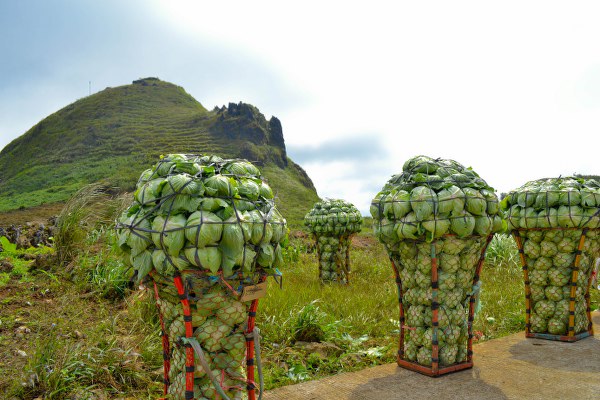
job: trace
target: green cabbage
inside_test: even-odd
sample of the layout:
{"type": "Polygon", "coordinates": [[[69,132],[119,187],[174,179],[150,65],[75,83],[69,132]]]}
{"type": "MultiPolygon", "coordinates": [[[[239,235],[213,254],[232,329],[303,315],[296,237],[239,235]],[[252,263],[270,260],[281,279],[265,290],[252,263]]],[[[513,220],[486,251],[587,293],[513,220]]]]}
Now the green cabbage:
{"type": "Polygon", "coordinates": [[[251,231],[250,240],[253,244],[258,245],[270,242],[273,235],[273,230],[272,226],[268,221],[266,217],[258,210],[255,210],[249,213],[252,222],[252,226],[251,231]]]}
{"type": "Polygon", "coordinates": [[[159,249],[155,249],[152,253],[152,260],[154,267],[159,274],[166,276],[172,276],[176,268],[179,270],[183,270],[189,267],[190,263],[185,259],[180,256],[176,257],[172,257],[167,255],[164,251],[159,249]]]}
{"type": "MultiPolygon", "coordinates": [[[[390,241],[395,241],[396,238],[401,239],[416,239],[421,235],[420,229],[420,225],[417,221],[415,212],[410,212],[404,217],[399,220],[397,224],[395,225],[396,229],[391,229],[391,232],[383,232],[384,227],[382,224],[382,237],[389,237],[390,241]]],[[[388,222],[385,226],[385,228],[394,227],[394,223],[388,222]]]]}
{"type": "Polygon", "coordinates": [[[232,217],[224,222],[223,227],[222,238],[220,244],[223,254],[234,260],[238,258],[239,254],[243,252],[245,242],[242,228],[236,217],[232,217]]]}
{"type": "Polygon", "coordinates": [[[272,209],[270,213],[267,217],[270,222],[273,233],[271,239],[271,241],[275,243],[279,243],[283,241],[286,235],[287,231],[286,225],[286,221],[277,209],[272,209]]]}
{"type": "Polygon", "coordinates": [[[239,195],[244,197],[251,201],[257,201],[261,193],[260,188],[260,179],[257,184],[256,180],[245,178],[247,179],[240,179],[238,187],[238,191],[239,195]]]}
{"type": "Polygon", "coordinates": [[[458,186],[452,185],[442,190],[437,194],[438,200],[438,214],[448,214],[454,211],[459,212],[464,209],[465,205],[465,194],[458,186]]]}
{"type": "Polygon", "coordinates": [[[129,247],[132,254],[136,255],[148,248],[152,244],[151,233],[151,224],[147,219],[143,218],[143,214],[135,214],[131,216],[122,218],[121,222],[124,224],[132,227],[132,229],[124,231],[120,238],[120,245],[125,244],[129,247]]]}
{"type": "Polygon", "coordinates": [[[403,190],[397,190],[391,198],[392,204],[392,211],[391,215],[396,219],[400,219],[411,211],[410,195],[407,191],[403,190]]]}
{"type": "Polygon", "coordinates": [[[183,214],[177,214],[165,217],[161,215],[156,216],[152,224],[152,239],[157,248],[164,249],[170,256],[178,256],[180,251],[185,246],[185,235],[184,230],[187,219],[183,214]]]}
{"type": "Polygon", "coordinates": [[[133,267],[137,272],[136,279],[136,283],[139,283],[153,268],[152,254],[149,250],[145,250],[134,256],[133,253],[130,257],[130,262],[133,267]]]}
{"type": "Polygon", "coordinates": [[[216,274],[221,266],[222,262],[222,255],[221,250],[217,247],[191,248],[186,248],[184,252],[186,259],[194,266],[209,270],[214,274],[216,274]]]}
{"type": "Polygon", "coordinates": [[[264,267],[268,267],[272,265],[275,260],[275,250],[271,244],[265,244],[261,245],[258,253],[257,262],[260,265],[264,267]]]}
{"type": "Polygon", "coordinates": [[[206,198],[201,199],[200,209],[208,211],[215,212],[222,209],[230,207],[230,205],[227,201],[223,199],[206,197],[206,198]]]}
{"type": "Polygon", "coordinates": [[[236,161],[234,162],[228,163],[224,166],[223,171],[225,173],[242,176],[260,176],[260,171],[252,164],[248,162],[244,161],[236,161]]]}
{"type": "Polygon", "coordinates": [[[169,175],[163,182],[161,186],[162,188],[161,195],[164,197],[171,195],[177,194],[196,195],[201,196],[204,192],[203,185],[197,180],[186,174],[169,175]]]}
{"type": "Polygon", "coordinates": [[[463,210],[459,212],[454,212],[450,214],[451,226],[451,231],[460,237],[466,237],[471,235],[475,227],[475,218],[468,212],[463,210]]]}
{"type": "Polygon", "coordinates": [[[579,191],[575,188],[570,187],[561,191],[559,197],[559,204],[567,206],[579,205],[581,202],[581,195],[579,191]]]}
{"type": "Polygon", "coordinates": [[[272,199],[275,197],[271,188],[266,182],[262,181],[260,183],[259,189],[260,197],[264,198],[265,199],[272,199]]]}
{"type": "Polygon", "coordinates": [[[533,207],[521,208],[521,215],[519,225],[523,228],[536,228],[538,225],[538,213],[533,207]]]}
{"type": "Polygon", "coordinates": [[[467,187],[463,189],[466,199],[466,203],[465,207],[468,212],[474,215],[486,215],[487,205],[487,201],[485,197],[477,190],[472,188],[467,187]]]}
{"type": "Polygon", "coordinates": [[[428,240],[432,240],[434,238],[438,238],[448,233],[450,226],[450,220],[444,217],[445,216],[440,216],[440,218],[424,221],[420,225],[427,231],[428,235],[428,240]]]}
{"type": "Polygon", "coordinates": [[[481,216],[475,216],[475,221],[474,234],[482,236],[486,236],[493,231],[493,219],[486,215],[481,216]]]}
{"type": "Polygon", "coordinates": [[[221,239],[221,237],[223,230],[223,221],[216,215],[208,211],[196,211],[189,216],[186,223],[185,236],[188,241],[197,248],[201,248],[210,245],[218,244],[221,239]]]}
{"type": "Polygon", "coordinates": [[[600,207],[600,191],[597,189],[594,190],[590,189],[583,189],[580,191],[581,199],[581,206],[588,208],[595,208],[600,207]]]}
{"type": "Polygon", "coordinates": [[[253,246],[246,245],[243,250],[239,255],[235,263],[237,265],[242,266],[244,273],[248,273],[252,271],[252,267],[255,260],[257,254],[253,246]]]}
{"type": "Polygon", "coordinates": [[[411,207],[414,211],[415,219],[418,221],[424,221],[432,218],[434,211],[434,207],[436,207],[438,199],[436,193],[431,188],[424,186],[418,186],[411,191],[410,198],[410,203],[411,207]]]}
{"type": "Polygon", "coordinates": [[[217,197],[234,197],[237,193],[237,183],[233,178],[222,175],[215,175],[208,178],[204,181],[205,191],[208,196],[217,197]]]}
{"type": "Polygon", "coordinates": [[[580,227],[583,217],[583,211],[581,207],[576,205],[574,206],[560,205],[557,211],[558,225],[561,227],[567,228],[580,227]]]}
{"type": "Polygon", "coordinates": [[[545,190],[540,190],[536,197],[536,201],[534,204],[535,208],[539,210],[542,209],[554,207],[558,205],[559,201],[559,192],[555,191],[548,190],[544,191],[545,190]]]}
{"type": "Polygon", "coordinates": [[[558,226],[558,214],[556,208],[547,208],[549,209],[544,209],[539,212],[537,222],[537,227],[542,228],[553,228],[558,226]]]}
{"type": "Polygon", "coordinates": [[[588,208],[583,210],[582,226],[592,229],[600,228],[600,208],[588,208]]]}
{"type": "Polygon", "coordinates": [[[176,195],[169,196],[162,201],[159,208],[159,212],[166,214],[170,214],[182,212],[194,212],[200,207],[202,200],[200,197],[182,194],[178,194],[176,195]]]}
{"type": "Polygon", "coordinates": [[[147,204],[151,204],[155,202],[159,198],[162,189],[162,185],[166,182],[164,178],[160,178],[156,179],[153,179],[147,182],[142,186],[135,191],[134,196],[135,200],[142,205],[147,204]]]}

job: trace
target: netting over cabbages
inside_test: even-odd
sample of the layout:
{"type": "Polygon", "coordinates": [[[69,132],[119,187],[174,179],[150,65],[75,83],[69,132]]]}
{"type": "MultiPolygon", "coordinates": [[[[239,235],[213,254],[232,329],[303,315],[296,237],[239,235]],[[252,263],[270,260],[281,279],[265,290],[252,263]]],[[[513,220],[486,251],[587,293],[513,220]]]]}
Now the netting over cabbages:
{"type": "Polygon", "coordinates": [[[248,398],[254,397],[254,329],[257,295],[267,276],[279,276],[278,267],[283,263],[281,244],[287,234],[286,222],[274,205],[273,192],[254,165],[245,160],[203,156],[173,154],[162,158],[154,167],[143,172],[137,184],[133,203],[117,221],[118,241],[134,271],[133,280],[153,287],[160,313],[165,357],[165,393],[174,399],[201,398],[242,398],[248,388],[248,398]]]}
{"type": "Polygon", "coordinates": [[[372,201],[370,210],[374,220],[375,234],[386,247],[395,273],[399,296],[401,329],[398,362],[401,366],[434,376],[472,366],[472,324],[475,308],[475,301],[480,285],[480,275],[487,246],[495,233],[505,229],[496,192],[474,171],[452,160],[436,159],[425,156],[418,156],[405,161],[402,173],[392,177],[372,201]]]}
{"type": "Polygon", "coordinates": [[[316,203],[312,209],[305,215],[304,224],[315,237],[319,265],[319,278],[324,282],[332,282],[349,283],[350,267],[349,253],[352,235],[360,231],[362,226],[362,217],[358,209],[347,201],[339,199],[326,199],[316,203]]]}
{"type": "Polygon", "coordinates": [[[507,215],[508,226],[518,246],[525,279],[526,307],[526,336],[565,341],[575,341],[593,334],[590,305],[590,289],[595,261],[600,255],[600,185],[597,180],[567,177],[535,180],[527,183],[518,189],[511,191],[501,204],[507,215]]]}

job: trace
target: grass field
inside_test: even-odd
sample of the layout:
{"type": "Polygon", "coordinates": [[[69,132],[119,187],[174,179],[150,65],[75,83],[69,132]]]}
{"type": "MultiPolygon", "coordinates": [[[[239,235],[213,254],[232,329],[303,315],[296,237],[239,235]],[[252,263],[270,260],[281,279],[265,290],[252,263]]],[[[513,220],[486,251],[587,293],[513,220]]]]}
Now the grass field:
{"type": "MultiPolygon", "coordinates": [[[[52,249],[31,249],[26,251],[6,250],[0,254],[0,259],[13,265],[10,270],[4,267],[0,275],[0,346],[8,351],[0,352],[0,391],[16,398],[35,399],[89,398],[93,399],[118,398],[150,399],[160,396],[162,357],[158,318],[149,291],[127,288],[127,273],[121,261],[115,254],[111,229],[101,226],[91,230],[79,245],[80,251],[77,257],[61,267],[28,260],[37,254],[52,254],[52,249]]],[[[321,285],[317,278],[317,264],[310,239],[304,238],[293,239],[285,252],[282,287],[270,279],[267,296],[259,303],[257,322],[262,334],[262,359],[266,389],[394,361],[398,343],[398,301],[391,266],[382,246],[377,242],[370,230],[366,230],[355,238],[351,256],[352,273],[350,286],[321,285]],[[321,342],[306,342],[307,332],[319,334],[321,342]]],[[[511,237],[499,235],[489,247],[482,275],[481,309],[475,318],[476,340],[487,340],[524,330],[525,313],[522,274],[517,262],[517,251],[511,237]]],[[[592,309],[598,308],[600,297],[597,290],[592,293],[592,309]]]]}

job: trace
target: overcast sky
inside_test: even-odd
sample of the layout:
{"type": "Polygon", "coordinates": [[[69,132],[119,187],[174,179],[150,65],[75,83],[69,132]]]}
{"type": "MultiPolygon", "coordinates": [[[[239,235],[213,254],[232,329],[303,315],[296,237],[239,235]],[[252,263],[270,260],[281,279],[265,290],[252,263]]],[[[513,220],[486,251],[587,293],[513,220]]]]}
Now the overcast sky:
{"type": "Polygon", "coordinates": [[[153,76],[181,86],[207,108],[242,101],[256,105],[268,118],[274,114],[281,120],[289,156],[309,173],[321,197],[344,198],[367,214],[369,202],[391,175],[400,172],[405,159],[421,154],[453,159],[473,168],[500,193],[514,189],[531,179],[578,173],[600,175],[600,3],[595,1],[361,1],[255,1],[131,0],[0,0],[0,149],[45,117],[82,97],[105,87],[125,85],[138,78],[153,76]]]}

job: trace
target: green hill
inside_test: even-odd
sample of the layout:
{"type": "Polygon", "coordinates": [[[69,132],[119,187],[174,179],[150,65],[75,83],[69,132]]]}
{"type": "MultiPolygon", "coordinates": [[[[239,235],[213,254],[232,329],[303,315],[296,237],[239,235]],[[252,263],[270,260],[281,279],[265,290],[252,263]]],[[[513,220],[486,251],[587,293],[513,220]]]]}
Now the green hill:
{"type": "Polygon", "coordinates": [[[207,110],[181,87],[153,78],[136,80],[131,84],[105,90],[77,101],[47,117],[0,151],[0,212],[65,201],[82,186],[88,183],[100,181],[126,192],[133,188],[141,172],[155,163],[160,155],[170,153],[216,154],[226,158],[242,157],[254,162],[259,166],[277,194],[278,205],[290,222],[297,224],[318,198],[312,182],[303,169],[287,157],[281,124],[275,116],[268,120],[252,105],[241,103],[207,110]]]}

